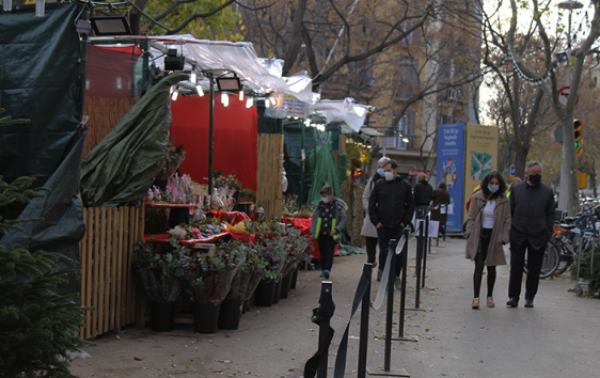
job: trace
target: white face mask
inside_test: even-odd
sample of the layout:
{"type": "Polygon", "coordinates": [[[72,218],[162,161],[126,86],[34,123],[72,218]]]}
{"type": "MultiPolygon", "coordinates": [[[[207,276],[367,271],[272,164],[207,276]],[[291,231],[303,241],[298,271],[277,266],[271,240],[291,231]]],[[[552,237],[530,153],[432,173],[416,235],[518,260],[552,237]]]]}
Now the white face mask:
{"type": "Polygon", "coordinates": [[[330,197],[322,197],[321,201],[324,203],[329,203],[331,201],[330,197]]]}
{"type": "Polygon", "coordinates": [[[394,172],[385,172],[384,176],[386,181],[393,181],[394,177],[394,172]]]}

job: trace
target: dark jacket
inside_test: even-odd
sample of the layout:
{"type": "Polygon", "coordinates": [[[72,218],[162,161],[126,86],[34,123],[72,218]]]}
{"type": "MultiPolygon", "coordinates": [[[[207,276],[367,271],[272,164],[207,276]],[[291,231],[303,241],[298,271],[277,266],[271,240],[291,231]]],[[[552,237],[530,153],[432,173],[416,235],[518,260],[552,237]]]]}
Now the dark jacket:
{"type": "Polygon", "coordinates": [[[431,213],[431,220],[438,221],[442,221],[441,225],[445,225],[447,217],[447,206],[451,203],[450,198],[449,192],[443,189],[439,188],[434,190],[432,196],[431,213]],[[442,215],[441,209],[441,205],[446,206],[446,211],[442,215]]]}
{"type": "Polygon", "coordinates": [[[538,187],[531,186],[526,180],[512,187],[510,198],[510,206],[512,218],[512,224],[510,234],[510,238],[511,248],[519,248],[525,241],[529,241],[532,247],[536,249],[540,249],[544,247],[552,233],[555,220],[555,206],[553,190],[549,186],[542,184],[538,187]]]}
{"type": "Polygon", "coordinates": [[[381,223],[384,227],[393,228],[399,227],[402,222],[406,225],[411,223],[414,210],[414,204],[411,187],[406,181],[399,176],[393,181],[386,181],[385,179],[377,181],[374,187],[369,200],[369,213],[371,222],[375,225],[381,223]]]}
{"type": "MultiPolygon", "coordinates": [[[[337,243],[339,239],[339,235],[343,234],[346,222],[346,216],[345,212],[346,204],[341,200],[334,196],[332,203],[332,207],[334,212],[333,217],[333,221],[331,226],[332,230],[323,230],[328,233],[334,229],[338,232],[333,238],[337,243]]],[[[313,214],[310,230],[313,239],[318,239],[321,233],[321,225],[323,214],[327,205],[320,201],[313,214]]]]}
{"type": "Polygon", "coordinates": [[[431,202],[433,189],[430,184],[426,181],[419,181],[416,185],[414,189],[414,201],[416,206],[429,206],[431,202]]]}

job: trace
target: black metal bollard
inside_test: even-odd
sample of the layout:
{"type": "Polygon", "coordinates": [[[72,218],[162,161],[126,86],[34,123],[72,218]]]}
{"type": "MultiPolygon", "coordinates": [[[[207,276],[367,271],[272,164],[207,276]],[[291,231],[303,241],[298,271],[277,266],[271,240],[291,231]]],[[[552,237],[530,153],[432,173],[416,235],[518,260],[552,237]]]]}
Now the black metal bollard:
{"type": "Polygon", "coordinates": [[[419,309],[420,301],[420,294],[421,274],[423,254],[424,240],[423,230],[424,222],[419,222],[419,234],[417,238],[416,264],[416,276],[415,299],[415,309],[419,309]]]}
{"type": "MultiPolygon", "coordinates": [[[[404,335],[405,313],[406,309],[406,298],[407,266],[408,244],[406,242],[399,257],[402,259],[402,280],[401,295],[399,315],[399,337],[392,339],[396,341],[413,342],[419,341],[413,337],[409,338],[405,338],[404,335]]],[[[409,231],[406,229],[404,233],[407,240],[409,236],[409,231]]]]}
{"type": "MultiPolygon", "coordinates": [[[[369,320],[370,304],[370,300],[371,282],[369,281],[367,290],[362,300],[360,327],[359,353],[358,364],[358,371],[357,378],[366,378],[368,339],[369,320]]],[[[364,273],[368,277],[372,277],[372,270],[373,266],[372,263],[366,263],[363,268],[364,273]]]]}
{"type": "Polygon", "coordinates": [[[335,331],[330,327],[330,320],[334,313],[335,307],[332,296],[332,281],[323,281],[319,301],[320,306],[313,310],[313,315],[311,321],[319,326],[319,344],[317,352],[309,359],[305,365],[304,373],[304,377],[309,378],[323,378],[327,378],[328,358],[329,347],[335,331]]]}
{"type": "Polygon", "coordinates": [[[425,245],[423,249],[423,258],[422,279],[422,285],[423,289],[425,287],[426,275],[427,255],[428,251],[427,253],[428,245],[430,248],[429,229],[429,215],[427,215],[424,221],[425,223],[425,237],[423,238],[425,245]]]}
{"type": "Polygon", "coordinates": [[[388,279],[387,292],[386,324],[385,335],[384,365],[383,370],[370,368],[368,371],[369,375],[377,376],[396,377],[410,377],[410,376],[405,369],[391,369],[391,352],[392,332],[394,291],[395,263],[397,258],[401,258],[395,252],[397,243],[398,241],[392,238],[389,243],[389,248],[388,253],[392,253],[390,268],[388,279]]]}

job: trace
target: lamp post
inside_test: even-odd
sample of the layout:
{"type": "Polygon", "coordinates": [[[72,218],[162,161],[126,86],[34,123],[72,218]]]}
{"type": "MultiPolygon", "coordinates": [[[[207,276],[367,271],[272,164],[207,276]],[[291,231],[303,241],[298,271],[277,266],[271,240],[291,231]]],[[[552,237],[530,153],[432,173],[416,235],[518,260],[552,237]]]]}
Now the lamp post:
{"type": "MultiPolygon", "coordinates": [[[[558,209],[562,211],[568,211],[568,180],[567,176],[568,164],[566,156],[566,148],[563,142],[562,149],[562,158],[560,182],[560,188],[558,209]]],[[[567,42],[567,59],[570,59],[571,45],[571,33],[572,11],[575,9],[579,9],[583,7],[583,4],[577,1],[569,0],[561,2],[557,6],[560,8],[569,10],[567,42]]],[[[566,86],[570,86],[570,61],[567,60],[565,79],[566,79],[566,86]]]]}

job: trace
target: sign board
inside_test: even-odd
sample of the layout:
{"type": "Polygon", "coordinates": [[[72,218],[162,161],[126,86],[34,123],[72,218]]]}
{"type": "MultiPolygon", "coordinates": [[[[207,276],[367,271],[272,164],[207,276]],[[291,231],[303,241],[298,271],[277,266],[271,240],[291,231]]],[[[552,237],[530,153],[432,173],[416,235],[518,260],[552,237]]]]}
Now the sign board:
{"type": "MultiPolygon", "coordinates": [[[[429,223],[427,231],[428,231],[428,235],[427,236],[431,238],[437,238],[439,235],[439,221],[435,221],[429,220],[429,223]]],[[[424,222],[424,220],[422,219],[416,219],[416,224],[414,229],[419,230],[420,224],[424,222]]],[[[424,223],[423,225],[424,231],[426,227],[424,223]]],[[[417,231],[416,235],[419,235],[419,232],[417,231]]],[[[425,231],[422,232],[425,234],[425,231]]]]}
{"type": "MultiPolygon", "coordinates": [[[[497,169],[499,132],[497,127],[485,126],[470,124],[466,126],[465,170],[464,203],[468,201],[474,191],[486,174],[497,169]]],[[[467,219],[466,207],[463,207],[461,212],[464,212],[464,220],[467,219]]]]}
{"type": "Polygon", "coordinates": [[[265,114],[271,118],[286,118],[290,117],[295,118],[307,118],[310,113],[308,104],[300,100],[293,96],[281,93],[277,93],[270,96],[276,100],[276,104],[265,110],[265,114]]]}
{"type": "MultiPolygon", "coordinates": [[[[425,171],[423,170],[411,169],[408,171],[408,175],[411,176],[416,176],[421,173],[425,173],[425,171]]],[[[426,174],[429,176],[431,175],[431,170],[427,170],[426,174]]]]}
{"type": "Polygon", "coordinates": [[[392,136],[393,137],[380,137],[379,140],[379,144],[381,148],[396,148],[396,138],[392,136]]]}
{"type": "MultiPolygon", "coordinates": [[[[561,106],[566,107],[569,97],[571,88],[568,86],[564,87],[562,87],[558,92],[558,99],[561,106]]],[[[575,106],[578,104],[579,100],[579,96],[578,94],[575,102],[575,106]]]]}
{"type": "Polygon", "coordinates": [[[578,185],[579,189],[587,189],[587,173],[578,172],[578,185]]]}
{"type": "Polygon", "coordinates": [[[516,173],[516,167],[515,165],[511,165],[510,168],[509,180],[511,181],[514,180],[516,173]]]}
{"type": "Polygon", "coordinates": [[[438,183],[442,182],[446,183],[448,191],[450,195],[450,204],[448,207],[448,216],[446,226],[447,231],[462,231],[462,219],[463,197],[464,169],[464,136],[465,124],[445,124],[438,127],[437,173],[438,183]]]}

